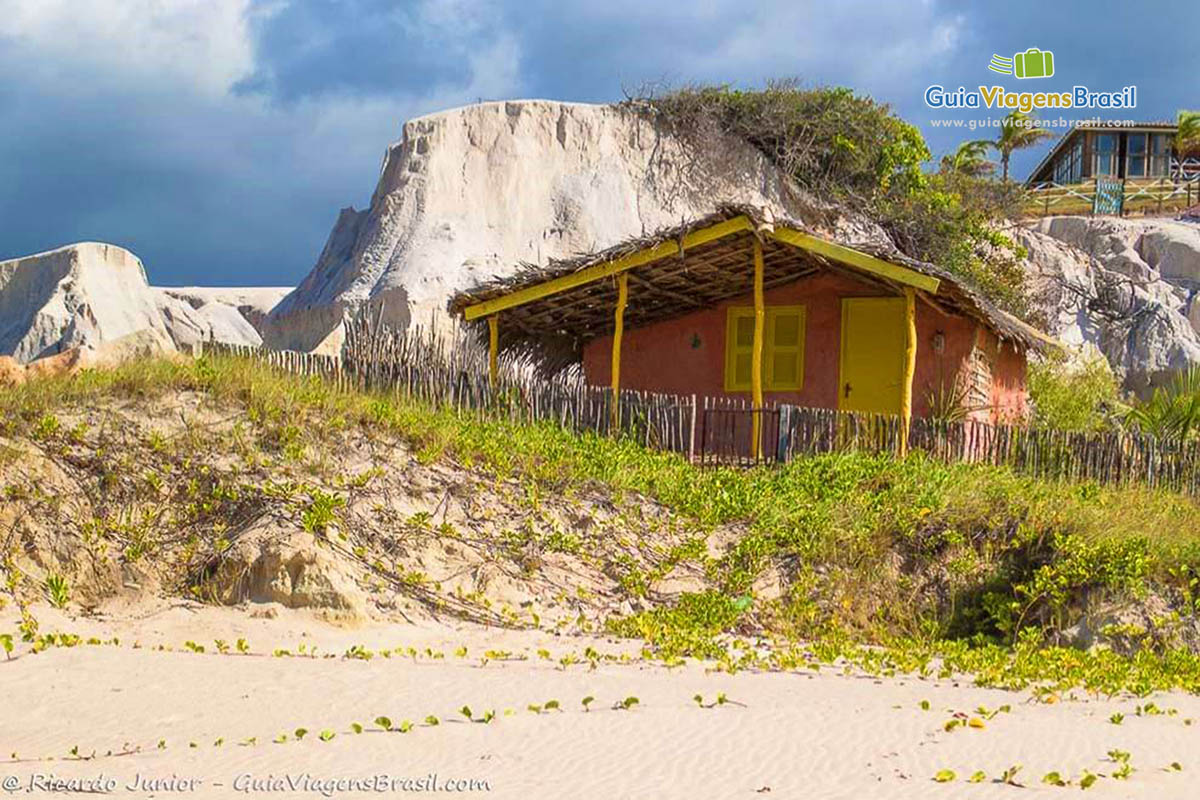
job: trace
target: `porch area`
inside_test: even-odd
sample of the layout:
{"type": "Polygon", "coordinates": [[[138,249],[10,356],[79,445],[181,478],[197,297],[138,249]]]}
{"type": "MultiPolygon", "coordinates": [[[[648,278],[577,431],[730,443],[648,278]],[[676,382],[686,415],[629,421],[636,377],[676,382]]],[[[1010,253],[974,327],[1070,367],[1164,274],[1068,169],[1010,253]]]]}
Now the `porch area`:
{"type": "Polygon", "coordinates": [[[626,387],[655,394],[738,397],[758,412],[749,415],[748,458],[759,459],[770,445],[763,433],[769,403],[896,417],[899,447],[905,450],[916,407],[925,401],[913,393],[920,367],[931,381],[937,353],[954,352],[953,373],[985,331],[993,345],[1019,355],[1022,377],[1024,350],[1049,342],[1041,333],[1000,310],[944,270],[871,245],[838,243],[813,233],[796,221],[772,219],[753,209],[726,207],[715,215],[575,259],[525,268],[513,278],[480,286],[455,296],[450,307],[468,323],[485,320],[492,372],[502,355],[549,377],[581,365],[587,382],[608,386],[613,428],[621,425],[621,391],[626,387]],[[679,337],[681,324],[691,333],[679,337]]]}

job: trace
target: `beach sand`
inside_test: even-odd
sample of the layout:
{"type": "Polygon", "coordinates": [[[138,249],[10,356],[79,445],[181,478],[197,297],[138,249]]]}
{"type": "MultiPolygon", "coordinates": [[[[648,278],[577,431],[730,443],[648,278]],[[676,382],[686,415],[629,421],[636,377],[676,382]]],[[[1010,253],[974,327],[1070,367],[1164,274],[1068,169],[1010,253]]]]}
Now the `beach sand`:
{"type": "MultiPolygon", "coordinates": [[[[1126,750],[1136,771],[1126,780],[1100,778],[1088,796],[1194,798],[1200,759],[1199,697],[1163,692],[1148,699],[1178,713],[1139,717],[1134,710],[1147,699],[1066,699],[1054,704],[1037,703],[1030,693],[977,688],[969,682],[906,677],[879,679],[832,670],[725,675],[696,664],[671,669],[642,663],[558,664],[568,652],[639,653],[639,642],[431,623],[340,628],[300,611],[274,610],[272,618],[255,618],[245,610],[178,605],[97,618],[71,617],[50,609],[37,610],[42,629],[121,641],[117,644],[54,647],[33,655],[21,647],[1,665],[0,788],[19,796],[54,779],[87,781],[117,797],[406,796],[403,782],[342,790],[329,781],[391,779],[487,782],[453,794],[500,798],[965,798],[1057,796],[1075,790],[1084,771],[1110,776],[1116,766],[1105,753],[1126,750]],[[384,649],[442,650],[444,657],[343,658],[355,644],[375,652],[384,649]],[[977,728],[942,729],[953,713],[1012,706],[977,728]],[[246,639],[253,655],[218,655],[213,641],[246,639]],[[408,733],[380,732],[372,721],[381,716],[416,723],[408,733]],[[1052,770],[1077,783],[1062,789],[1040,782],[1052,770]],[[1016,763],[1022,789],[995,780],[1016,763]],[[466,704],[477,719],[494,710],[491,722],[467,722],[458,710],[466,704]],[[524,660],[483,659],[488,650],[529,656],[524,660]],[[694,694],[711,704],[720,692],[731,702],[712,708],[698,708],[694,694]],[[932,776],[945,768],[957,773],[954,782],[935,783],[932,776]],[[629,710],[612,707],[629,696],[639,701],[629,710]],[[988,777],[976,785],[965,782],[977,770],[988,777]],[[204,654],[187,651],[187,640],[205,646],[204,654]],[[1120,726],[1107,721],[1115,711],[1127,715],[1120,726]],[[531,711],[555,699],[560,709],[531,711]],[[287,648],[294,657],[272,656],[276,648],[287,648]],[[296,657],[302,646],[319,657],[296,657]],[[581,699],[596,698],[585,712],[581,699]]],[[[12,630],[16,620],[6,611],[0,630],[12,630]]]]}

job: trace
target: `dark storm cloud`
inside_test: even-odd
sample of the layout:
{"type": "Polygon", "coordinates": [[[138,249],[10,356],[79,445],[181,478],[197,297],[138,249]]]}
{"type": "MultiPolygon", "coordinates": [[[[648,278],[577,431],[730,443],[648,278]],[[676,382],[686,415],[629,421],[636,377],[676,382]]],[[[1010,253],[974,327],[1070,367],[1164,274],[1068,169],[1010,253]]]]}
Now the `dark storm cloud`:
{"type": "MultiPolygon", "coordinates": [[[[273,284],[297,282],[311,266],[340,206],[367,201],[385,148],[407,117],[478,99],[524,96],[591,101],[619,100],[623,90],[652,82],[720,81],[753,86],[772,76],[796,76],[806,83],[842,83],[886,101],[923,129],[938,154],[973,134],[932,127],[921,93],[930,82],[951,86],[999,82],[1014,90],[1029,82],[1001,81],[986,69],[988,57],[1037,46],[1054,51],[1062,84],[1085,83],[1100,88],[1139,85],[1139,118],[1170,118],[1179,107],[1200,106],[1200,58],[1192,38],[1200,25],[1200,8],[1194,4],[1007,3],[925,2],[900,3],[707,2],[518,2],[339,0],[177,0],[167,5],[145,0],[0,0],[0,256],[18,255],[82,239],[112,240],[139,253],[157,283],[273,284]]],[[[1014,175],[1023,175],[1039,155],[1031,152],[1014,159],[1014,175]]]]}

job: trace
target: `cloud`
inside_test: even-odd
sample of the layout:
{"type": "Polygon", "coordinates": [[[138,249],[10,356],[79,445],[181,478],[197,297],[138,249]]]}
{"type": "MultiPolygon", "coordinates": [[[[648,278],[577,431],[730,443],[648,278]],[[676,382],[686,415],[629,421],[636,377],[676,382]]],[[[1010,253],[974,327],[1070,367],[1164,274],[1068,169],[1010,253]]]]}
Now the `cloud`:
{"type": "MultiPolygon", "coordinates": [[[[268,79],[258,88],[246,88],[247,82],[301,57],[298,48],[271,51],[268,32],[288,23],[287,13],[311,3],[252,3],[248,0],[102,0],[89,4],[60,0],[0,1],[0,76],[0,103],[7,123],[0,131],[0,212],[7,221],[0,257],[18,255],[88,238],[124,244],[142,257],[153,281],[164,283],[296,283],[312,265],[340,206],[366,202],[388,142],[398,137],[405,118],[486,96],[513,94],[519,71],[519,47],[513,38],[489,32],[480,45],[459,50],[452,69],[431,73],[427,82],[380,76],[377,89],[356,85],[311,92],[287,92],[268,79]]],[[[445,50],[452,30],[483,26],[467,3],[438,0],[416,6],[401,20],[413,38],[445,50]]],[[[315,39],[308,52],[343,50],[332,32],[324,42],[315,39]]]]}
{"type": "MultiPolygon", "coordinates": [[[[1095,85],[1138,83],[1143,116],[1171,116],[1200,66],[1188,33],[1200,19],[1198,8],[1173,10],[1153,52],[1099,58],[1095,41],[1118,41],[1128,29],[1145,27],[1146,14],[1136,8],[1093,15],[1081,1],[1056,5],[1024,0],[998,6],[955,0],[818,3],[813,0],[701,0],[679,4],[626,0],[0,0],[0,215],[5,221],[0,254],[17,255],[87,237],[115,241],[142,255],[154,279],[166,282],[297,282],[313,263],[340,206],[368,199],[385,149],[408,117],[478,100],[530,96],[579,101],[610,101],[648,82],[730,82],[748,87],[775,76],[850,86],[892,103],[913,122],[929,122],[919,93],[931,81],[949,84],[986,78],[986,58],[1034,45],[1054,50],[1061,69],[1095,85]],[[1034,10],[1050,35],[1031,42],[1028,20],[1034,10]]],[[[946,152],[958,142],[952,130],[926,128],[936,152],[946,152]]]]}
{"type": "Polygon", "coordinates": [[[182,82],[208,94],[220,94],[254,67],[254,45],[249,31],[254,17],[249,0],[65,0],[0,0],[0,38],[9,52],[16,50],[42,81],[62,84],[83,78],[87,84],[167,84],[182,82]]]}
{"type": "Polygon", "coordinates": [[[263,96],[275,102],[290,103],[303,98],[349,96],[440,95],[470,91],[512,91],[517,75],[521,48],[501,25],[496,4],[473,0],[422,0],[401,5],[391,0],[309,0],[277,6],[257,23],[257,58],[254,70],[237,87],[238,92],[263,96]]]}
{"type": "Polygon", "coordinates": [[[964,18],[958,13],[947,13],[931,2],[880,3],[855,0],[835,4],[787,0],[747,3],[736,0],[715,0],[686,4],[662,4],[633,0],[611,0],[562,4],[553,0],[533,0],[510,7],[504,23],[518,34],[525,49],[524,61],[529,81],[549,94],[584,92],[596,98],[611,98],[619,85],[635,86],[643,81],[760,83],[770,77],[797,77],[812,83],[835,83],[881,93],[896,89],[955,50],[964,18]]]}
{"type": "Polygon", "coordinates": [[[368,199],[386,146],[411,116],[484,99],[530,96],[603,101],[618,98],[622,87],[662,78],[754,82],[778,74],[871,85],[895,83],[953,46],[956,22],[924,2],[902,11],[855,0],[850,6],[711,0],[671,7],[639,0],[564,2],[560,0],[416,0],[0,0],[0,88],[7,126],[0,130],[0,212],[9,222],[0,249],[12,256],[81,239],[100,239],[128,246],[143,257],[153,280],[166,283],[296,283],[314,262],[339,207],[368,199]]]}
{"type": "Polygon", "coordinates": [[[922,1],[886,4],[857,0],[836,4],[774,0],[749,4],[739,0],[713,0],[677,5],[631,0],[508,0],[430,0],[399,6],[392,0],[309,0],[280,7],[259,24],[255,71],[239,84],[238,91],[261,94],[278,102],[333,95],[384,96],[423,85],[442,94],[447,87],[473,87],[480,97],[501,97],[504,89],[566,99],[613,99],[625,86],[654,80],[759,82],[771,76],[796,76],[819,82],[850,84],[869,91],[888,91],[946,59],[958,46],[965,15],[922,1]]]}

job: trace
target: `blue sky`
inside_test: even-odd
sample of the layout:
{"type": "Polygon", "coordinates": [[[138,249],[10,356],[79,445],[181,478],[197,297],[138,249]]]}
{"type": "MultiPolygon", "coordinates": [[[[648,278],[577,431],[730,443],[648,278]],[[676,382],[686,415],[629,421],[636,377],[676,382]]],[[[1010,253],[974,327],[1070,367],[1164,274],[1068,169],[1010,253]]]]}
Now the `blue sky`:
{"type": "MultiPolygon", "coordinates": [[[[604,102],[645,83],[715,81],[753,86],[768,78],[793,76],[808,84],[845,84],[891,104],[902,116],[921,126],[938,156],[969,134],[933,128],[921,96],[927,84],[1031,86],[987,71],[988,58],[1037,46],[1055,52],[1057,76],[1036,88],[1139,86],[1138,119],[1169,118],[1181,107],[1200,107],[1200,4],[1193,2],[845,2],[698,0],[686,4],[631,0],[412,0],[0,0],[0,258],[21,255],[84,239],[116,242],[139,254],[156,284],[294,285],[310,270],[340,207],[367,203],[386,147],[410,116],[483,99],[529,97],[604,102]]],[[[1012,172],[1022,178],[1041,154],[1015,157],[1012,172]]]]}

